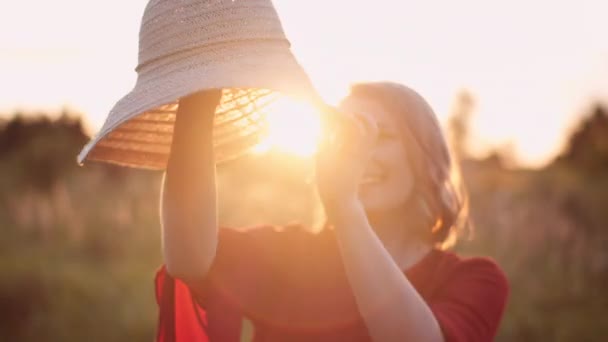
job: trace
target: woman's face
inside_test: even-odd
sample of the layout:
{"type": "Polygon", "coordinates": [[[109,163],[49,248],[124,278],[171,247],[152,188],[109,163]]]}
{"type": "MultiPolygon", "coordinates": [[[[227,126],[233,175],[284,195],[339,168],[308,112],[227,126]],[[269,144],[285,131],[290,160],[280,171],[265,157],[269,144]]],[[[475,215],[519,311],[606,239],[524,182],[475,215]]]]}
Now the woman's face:
{"type": "Polygon", "coordinates": [[[368,99],[349,96],[338,107],[344,112],[358,113],[373,117],[378,125],[378,135],[369,164],[359,186],[359,198],[367,212],[379,212],[403,207],[411,195],[414,184],[414,179],[405,148],[394,114],[389,112],[376,102],[368,99]]]}

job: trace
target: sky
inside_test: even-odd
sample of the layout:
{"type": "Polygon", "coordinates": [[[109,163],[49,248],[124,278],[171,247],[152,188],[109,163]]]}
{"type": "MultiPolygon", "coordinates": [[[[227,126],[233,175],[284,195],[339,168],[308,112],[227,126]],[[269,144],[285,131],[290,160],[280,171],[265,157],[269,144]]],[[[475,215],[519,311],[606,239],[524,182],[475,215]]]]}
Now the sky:
{"type": "MultiPolygon", "coordinates": [[[[406,84],[419,91],[431,104],[443,123],[450,112],[457,92],[466,88],[476,99],[472,150],[481,154],[491,148],[508,144],[513,146],[520,162],[526,165],[537,166],[547,162],[561,147],[566,134],[595,101],[608,101],[608,41],[606,33],[608,2],[601,0],[523,0],[501,1],[477,0],[449,1],[430,0],[424,1],[382,0],[368,1],[274,0],[294,52],[320,92],[330,102],[336,102],[354,81],[389,80],[406,84]]],[[[66,107],[85,113],[91,130],[99,129],[107,113],[117,100],[131,89],[136,80],[137,44],[140,19],[147,0],[80,1],[76,0],[21,0],[0,2],[0,112],[10,113],[15,110],[57,110],[66,107]]]]}

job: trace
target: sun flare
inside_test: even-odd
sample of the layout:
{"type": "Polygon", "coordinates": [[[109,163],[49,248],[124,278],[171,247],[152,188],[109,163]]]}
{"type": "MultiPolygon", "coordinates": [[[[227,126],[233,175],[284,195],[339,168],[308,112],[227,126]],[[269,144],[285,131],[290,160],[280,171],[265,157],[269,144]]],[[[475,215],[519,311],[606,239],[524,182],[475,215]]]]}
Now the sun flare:
{"type": "Polygon", "coordinates": [[[311,105],[304,102],[298,102],[285,97],[281,97],[274,102],[268,109],[266,115],[266,119],[268,123],[268,133],[264,139],[253,149],[254,153],[261,154],[273,149],[302,157],[308,157],[313,155],[316,151],[317,142],[321,131],[320,124],[320,113],[311,105]]]}

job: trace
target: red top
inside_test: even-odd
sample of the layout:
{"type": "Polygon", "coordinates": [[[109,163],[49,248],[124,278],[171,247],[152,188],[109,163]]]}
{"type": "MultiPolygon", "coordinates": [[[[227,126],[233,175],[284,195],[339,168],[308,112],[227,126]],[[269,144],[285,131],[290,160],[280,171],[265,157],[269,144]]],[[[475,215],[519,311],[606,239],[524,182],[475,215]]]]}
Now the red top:
{"type": "MultiPolygon", "coordinates": [[[[217,255],[211,270],[201,283],[191,288],[169,276],[163,266],[156,275],[156,295],[160,310],[157,342],[179,341],[240,341],[243,318],[248,318],[254,325],[254,341],[371,341],[364,322],[357,310],[355,299],[346,277],[334,232],[329,229],[315,235],[297,227],[280,230],[268,226],[243,231],[220,229],[217,255]]],[[[494,338],[506,304],[508,293],[507,279],[497,265],[488,258],[462,258],[451,252],[432,250],[428,255],[404,273],[432,310],[443,332],[446,341],[490,341],[494,338]]]]}

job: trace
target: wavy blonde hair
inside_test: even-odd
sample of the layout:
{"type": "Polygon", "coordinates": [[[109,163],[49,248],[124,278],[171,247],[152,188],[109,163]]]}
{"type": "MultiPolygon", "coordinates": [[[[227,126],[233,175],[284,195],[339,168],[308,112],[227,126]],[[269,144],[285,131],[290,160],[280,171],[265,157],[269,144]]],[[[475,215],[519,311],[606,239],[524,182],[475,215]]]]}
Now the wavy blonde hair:
{"type": "Polygon", "coordinates": [[[470,232],[470,226],[467,195],[457,163],[453,158],[435,113],[426,100],[419,94],[410,88],[400,84],[389,82],[358,83],[351,87],[349,97],[365,98],[378,103],[394,117],[407,152],[415,181],[414,191],[406,209],[413,219],[417,221],[417,232],[427,241],[440,248],[445,249],[452,247],[464,230],[470,232]]]}

